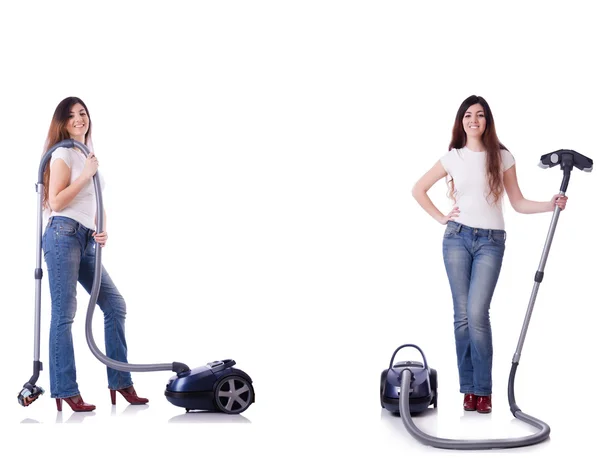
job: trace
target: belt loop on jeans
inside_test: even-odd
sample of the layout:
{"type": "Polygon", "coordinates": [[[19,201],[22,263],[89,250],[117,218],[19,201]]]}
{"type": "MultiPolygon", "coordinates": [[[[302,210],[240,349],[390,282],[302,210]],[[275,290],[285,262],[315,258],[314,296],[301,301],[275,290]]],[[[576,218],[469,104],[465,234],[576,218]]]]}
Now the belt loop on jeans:
{"type": "Polygon", "coordinates": [[[492,234],[493,230],[491,229],[489,229],[488,232],[488,240],[492,240],[492,236],[493,236],[492,234]]]}
{"type": "Polygon", "coordinates": [[[458,227],[457,228],[456,233],[460,233],[462,226],[462,224],[458,223],[458,227]]]}

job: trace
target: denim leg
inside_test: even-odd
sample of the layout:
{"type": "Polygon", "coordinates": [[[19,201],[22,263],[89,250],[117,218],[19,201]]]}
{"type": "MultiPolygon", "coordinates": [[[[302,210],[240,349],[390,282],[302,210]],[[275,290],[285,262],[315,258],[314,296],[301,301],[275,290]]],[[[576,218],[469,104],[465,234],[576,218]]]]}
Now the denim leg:
{"type": "MultiPolygon", "coordinates": [[[[101,283],[97,303],[104,314],[105,355],[111,359],[121,362],[127,362],[127,349],[125,333],[126,303],[103,266],[102,268],[101,283]]],[[[89,294],[91,292],[94,274],[95,254],[96,242],[90,238],[82,258],[79,281],[89,294]]],[[[118,371],[107,367],[108,387],[114,390],[125,388],[133,384],[130,372],[118,371]]]]}
{"type": "Polygon", "coordinates": [[[464,243],[462,237],[457,234],[453,234],[443,238],[443,255],[453,299],[454,315],[454,327],[455,341],[460,388],[460,393],[474,393],[474,372],[472,359],[468,315],[468,303],[471,278],[472,258],[471,254],[464,243]]]}
{"type": "Polygon", "coordinates": [[[490,306],[501,268],[505,245],[492,242],[486,238],[479,237],[476,241],[472,270],[472,277],[467,308],[469,331],[471,346],[471,353],[474,371],[473,381],[474,385],[474,394],[480,396],[490,395],[492,391],[492,370],[493,354],[492,335],[489,312],[490,306]]]}
{"type": "Polygon", "coordinates": [[[49,373],[51,398],[65,398],[78,395],[79,391],[76,379],[76,371],[72,335],[72,326],[77,308],[76,297],[77,279],[80,265],[81,249],[77,229],[72,224],[55,221],[47,228],[43,238],[44,258],[47,265],[51,297],[51,314],[49,348],[49,355],[50,369],[49,373]]]}

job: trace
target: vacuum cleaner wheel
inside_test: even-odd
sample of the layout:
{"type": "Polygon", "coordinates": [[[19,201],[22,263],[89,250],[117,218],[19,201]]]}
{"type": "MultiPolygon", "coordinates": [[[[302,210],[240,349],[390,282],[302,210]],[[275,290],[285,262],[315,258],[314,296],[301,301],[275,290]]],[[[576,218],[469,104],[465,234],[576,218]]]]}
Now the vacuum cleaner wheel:
{"type": "Polygon", "coordinates": [[[429,369],[430,373],[430,377],[431,391],[432,391],[434,396],[432,401],[434,409],[435,408],[437,408],[437,402],[438,394],[437,390],[438,386],[437,379],[437,372],[435,369],[431,368],[429,369]]]}
{"type": "Polygon", "coordinates": [[[254,400],[254,391],[251,383],[246,379],[236,375],[232,375],[224,378],[219,381],[215,389],[215,401],[218,408],[223,412],[227,414],[238,414],[246,410],[254,400]]]}

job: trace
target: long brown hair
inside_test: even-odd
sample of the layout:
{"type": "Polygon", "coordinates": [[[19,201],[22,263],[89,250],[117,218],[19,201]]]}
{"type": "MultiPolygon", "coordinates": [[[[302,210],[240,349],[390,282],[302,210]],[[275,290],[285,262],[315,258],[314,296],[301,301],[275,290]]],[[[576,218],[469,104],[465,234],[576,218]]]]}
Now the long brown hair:
{"type": "MultiPolygon", "coordinates": [[[[502,168],[501,150],[506,148],[499,140],[497,135],[493,116],[490,108],[486,100],[480,96],[472,95],[463,101],[457,112],[452,132],[452,138],[448,149],[460,149],[466,146],[467,140],[467,136],[464,130],[463,123],[463,119],[466,112],[472,105],[479,104],[483,107],[486,123],[486,127],[482,135],[482,141],[487,155],[486,160],[486,173],[489,189],[488,199],[491,196],[494,205],[500,200],[504,191],[504,187],[502,179],[502,168]]],[[[449,180],[449,195],[454,200],[455,189],[453,180],[449,180]]]]}
{"type": "MultiPolygon", "coordinates": [[[[70,138],[67,128],[67,123],[70,117],[71,110],[74,105],[78,103],[84,107],[89,121],[88,130],[85,137],[85,143],[90,149],[92,146],[91,138],[92,134],[92,121],[87,107],[83,101],[77,97],[67,97],[59,103],[54,112],[44,147],[43,155],[50,148],[62,140],[70,138]]],[[[44,189],[43,207],[48,208],[50,169],[50,163],[48,163],[45,169],[43,177],[44,189]]]]}

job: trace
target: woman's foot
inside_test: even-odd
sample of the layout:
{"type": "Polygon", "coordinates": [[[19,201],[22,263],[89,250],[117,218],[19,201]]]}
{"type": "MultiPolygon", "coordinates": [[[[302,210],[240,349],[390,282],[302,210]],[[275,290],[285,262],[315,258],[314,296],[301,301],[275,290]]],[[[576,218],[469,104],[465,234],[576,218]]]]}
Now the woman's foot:
{"type": "Polygon", "coordinates": [[[94,405],[85,403],[80,395],[76,395],[68,398],[56,398],[57,411],[62,411],[62,401],[64,400],[71,408],[75,412],[87,412],[92,411],[97,407],[94,405]]]}
{"type": "Polygon", "coordinates": [[[478,413],[490,413],[492,410],[492,406],[491,395],[487,396],[478,396],[477,398],[476,409],[478,413]]]}
{"type": "Polygon", "coordinates": [[[123,389],[116,390],[110,389],[111,401],[114,406],[116,403],[116,392],[118,392],[125,398],[128,403],[135,405],[140,405],[148,403],[148,399],[137,396],[133,385],[130,386],[123,389]]]}
{"type": "Polygon", "coordinates": [[[477,396],[473,394],[465,394],[464,397],[463,406],[465,411],[476,411],[477,396]]]}

